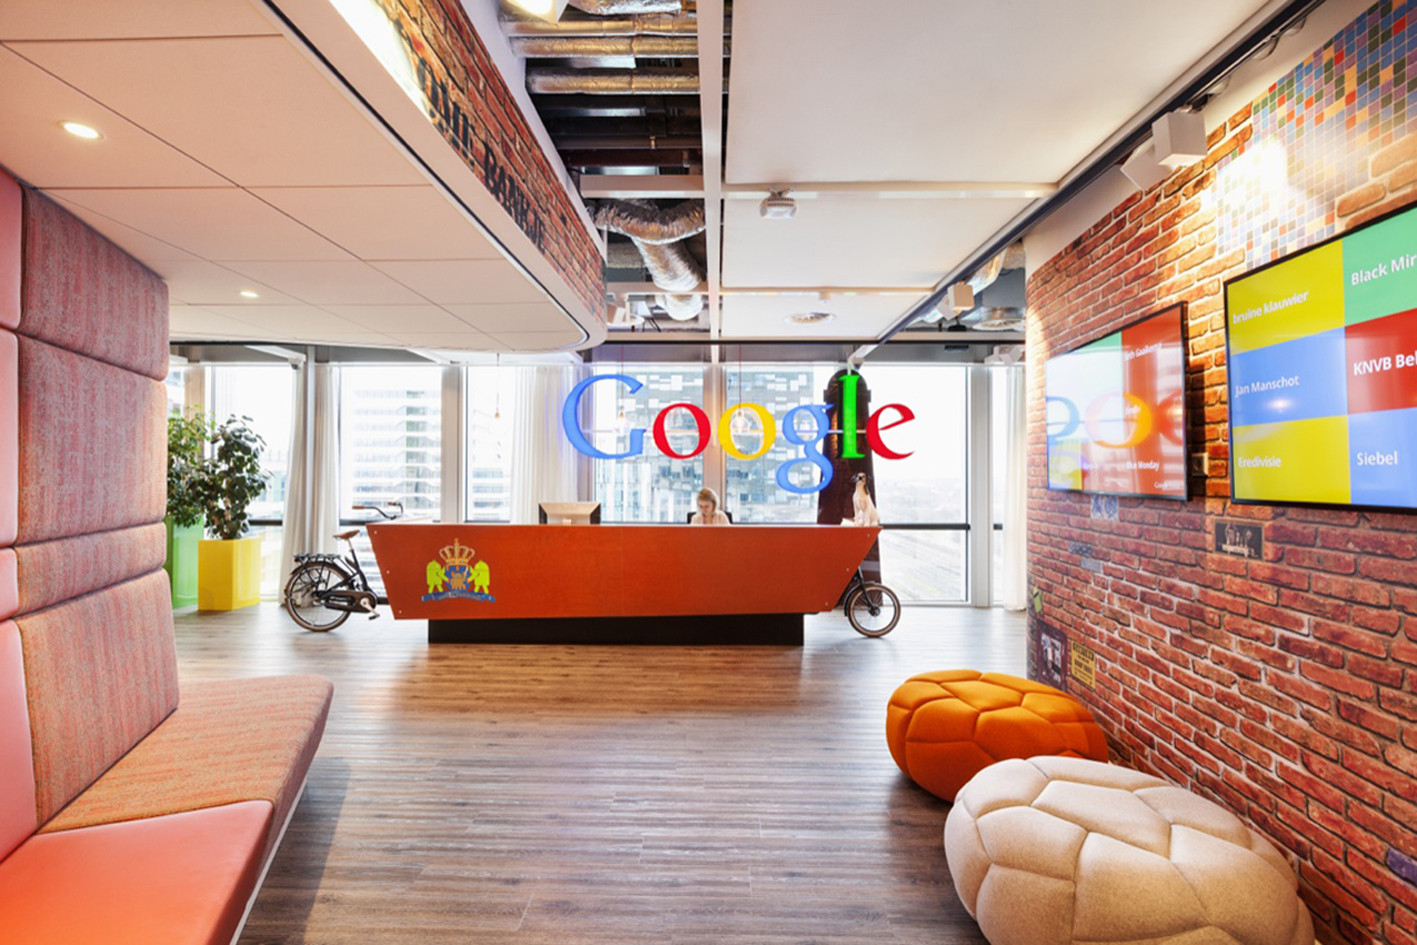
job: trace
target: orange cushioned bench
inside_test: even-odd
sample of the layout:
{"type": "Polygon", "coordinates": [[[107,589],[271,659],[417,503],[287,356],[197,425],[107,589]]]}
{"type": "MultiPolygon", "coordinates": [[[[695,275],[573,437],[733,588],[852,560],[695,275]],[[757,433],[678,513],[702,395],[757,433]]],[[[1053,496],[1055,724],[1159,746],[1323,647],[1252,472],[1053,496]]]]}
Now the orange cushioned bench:
{"type": "Polygon", "coordinates": [[[162,281],[42,195],[21,188],[0,169],[0,945],[221,945],[235,940],[305,783],[330,708],[331,685],[318,677],[296,676],[179,685],[169,583],[164,572],[164,466],[167,354],[167,294],[162,281]]]}

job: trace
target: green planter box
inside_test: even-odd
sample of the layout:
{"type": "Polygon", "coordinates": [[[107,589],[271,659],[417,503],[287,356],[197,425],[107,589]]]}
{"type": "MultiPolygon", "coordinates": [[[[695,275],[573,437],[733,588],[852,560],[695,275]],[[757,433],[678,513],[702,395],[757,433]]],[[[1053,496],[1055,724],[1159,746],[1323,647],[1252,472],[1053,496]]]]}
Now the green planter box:
{"type": "Polygon", "coordinates": [[[204,518],[195,525],[185,527],[175,526],[169,516],[165,519],[166,531],[166,556],[164,566],[170,580],[172,605],[175,609],[196,605],[198,596],[198,544],[202,539],[205,527],[204,518]]]}

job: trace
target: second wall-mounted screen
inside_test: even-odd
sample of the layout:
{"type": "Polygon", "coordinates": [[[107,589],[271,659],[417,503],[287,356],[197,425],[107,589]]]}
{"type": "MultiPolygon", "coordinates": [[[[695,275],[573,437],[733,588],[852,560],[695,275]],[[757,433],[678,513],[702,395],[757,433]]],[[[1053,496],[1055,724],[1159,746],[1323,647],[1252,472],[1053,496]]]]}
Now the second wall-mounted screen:
{"type": "Polygon", "coordinates": [[[1180,303],[1045,363],[1048,488],[1108,494],[1187,499],[1185,440],[1185,308],[1180,303]]]}
{"type": "Polygon", "coordinates": [[[1235,279],[1226,284],[1232,499],[1241,502],[1283,502],[1417,509],[1417,210],[1405,210],[1235,279]]]}

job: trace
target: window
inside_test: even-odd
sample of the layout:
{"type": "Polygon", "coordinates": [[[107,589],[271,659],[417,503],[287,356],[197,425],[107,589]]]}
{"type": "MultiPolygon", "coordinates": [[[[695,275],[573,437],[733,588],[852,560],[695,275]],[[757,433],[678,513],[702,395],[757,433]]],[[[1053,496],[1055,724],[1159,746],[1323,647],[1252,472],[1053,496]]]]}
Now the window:
{"type": "Polygon", "coordinates": [[[289,465],[289,452],[293,416],[294,372],[288,365],[272,366],[220,366],[211,368],[211,396],[209,413],[219,424],[232,416],[249,418],[248,425],[266,442],[261,457],[262,470],[267,474],[265,491],[250,505],[251,530],[262,537],[262,596],[267,598],[278,596],[284,583],[280,558],[282,531],[289,465]]]}
{"type": "MultiPolygon", "coordinates": [[[[908,602],[958,602],[967,599],[968,446],[967,433],[969,418],[968,367],[963,365],[869,364],[862,372],[869,389],[871,411],[879,410],[884,404],[899,403],[911,408],[916,418],[907,425],[881,433],[887,447],[911,455],[899,461],[876,456],[873,461],[878,511],[886,528],[880,539],[883,580],[908,602]]],[[[884,423],[897,418],[893,411],[883,418],[884,423]]]]}
{"type": "MultiPolygon", "coordinates": [[[[596,366],[596,374],[628,373],[644,383],[634,395],[623,384],[607,382],[594,385],[588,436],[596,447],[611,453],[627,450],[630,429],[644,429],[644,452],[639,456],[615,460],[594,460],[595,498],[602,504],[602,522],[684,522],[687,514],[694,511],[697,492],[704,486],[704,454],[687,461],[662,454],[654,445],[651,430],[656,414],[671,404],[683,402],[704,406],[704,368],[698,365],[637,364],[626,370],[604,363],[596,366]]],[[[667,418],[670,446],[686,453],[693,446],[694,423],[687,411],[678,410],[667,418]]]]}
{"type": "MultiPolygon", "coordinates": [[[[773,447],[760,458],[747,460],[725,457],[725,508],[734,514],[736,522],[797,523],[816,523],[818,500],[816,494],[796,495],[780,488],[775,477],[781,465],[801,458],[804,450],[791,442],[777,429],[773,447]]],[[[765,408],[775,424],[781,424],[790,410],[801,405],[821,403],[823,393],[836,366],[800,364],[725,365],[724,370],[728,406],[757,403],[765,408]]],[[[753,410],[737,410],[731,421],[736,446],[750,456],[762,447],[763,430],[753,410]]],[[[791,466],[788,474],[795,485],[811,488],[820,480],[820,471],[812,463],[804,462],[791,466]]],[[[798,416],[802,431],[808,434],[816,423],[810,416],[798,416]]]]}
{"type": "Polygon", "coordinates": [[[472,366],[466,369],[466,520],[473,522],[510,522],[512,518],[512,434],[516,384],[525,368],[472,366]]]}
{"type": "Polygon", "coordinates": [[[354,513],[353,505],[377,505],[391,501],[401,501],[408,513],[440,513],[441,467],[441,368],[434,366],[342,367],[340,374],[341,517],[367,518],[354,513]]]}

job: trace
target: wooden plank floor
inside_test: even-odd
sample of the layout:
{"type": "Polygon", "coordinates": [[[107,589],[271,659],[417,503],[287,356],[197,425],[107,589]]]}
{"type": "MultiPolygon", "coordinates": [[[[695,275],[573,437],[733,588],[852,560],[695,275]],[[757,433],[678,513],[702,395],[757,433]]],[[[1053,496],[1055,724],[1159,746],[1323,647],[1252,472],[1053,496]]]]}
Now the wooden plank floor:
{"type": "Polygon", "coordinates": [[[307,672],[329,676],[336,685],[331,719],[304,796],[249,919],[241,943],[557,945],[736,945],[985,942],[954,896],[940,843],[947,806],[900,776],[883,742],[884,707],[893,688],[914,672],[958,666],[1023,673],[1024,618],[994,610],[908,608],[895,632],[876,641],[858,636],[838,613],[808,618],[804,648],[428,646],[425,624],[354,618],[329,635],[302,632],[272,603],[229,614],[180,614],[176,622],[181,671],[186,679],[307,672]]]}

